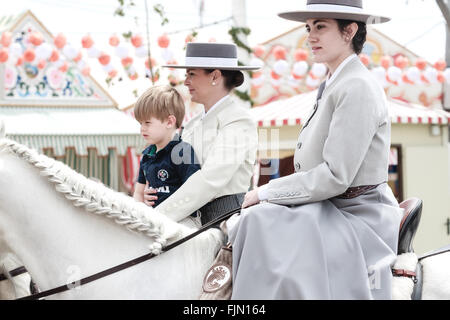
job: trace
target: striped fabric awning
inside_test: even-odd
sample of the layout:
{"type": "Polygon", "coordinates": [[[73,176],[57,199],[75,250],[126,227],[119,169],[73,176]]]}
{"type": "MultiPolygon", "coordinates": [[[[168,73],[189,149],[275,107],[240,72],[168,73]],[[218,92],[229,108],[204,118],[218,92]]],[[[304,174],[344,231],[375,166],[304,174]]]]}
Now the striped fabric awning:
{"type": "MultiPolygon", "coordinates": [[[[302,125],[307,119],[311,113],[316,100],[317,90],[298,95],[282,100],[278,100],[262,106],[252,108],[250,111],[254,119],[257,123],[259,127],[276,127],[302,125]]],[[[395,99],[388,99],[388,107],[392,123],[407,124],[439,124],[444,125],[450,123],[450,113],[442,110],[430,109],[419,105],[411,104],[395,99]]]]}
{"type": "Polygon", "coordinates": [[[27,107],[0,107],[0,117],[5,123],[7,137],[18,142],[29,146],[43,153],[45,149],[52,149],[55,156],[63,156],[68,148],[74,148],[78,156],[88,156],[88,149],[96,149],[99,156],[107,156],[110,149],[115,149],[118,155],[125,155],[128,147],[134,147],[140,150],[144,148],[145,143],[140,135],[139,125],[137,121],[115,108],[101,108],[27,107]]]}

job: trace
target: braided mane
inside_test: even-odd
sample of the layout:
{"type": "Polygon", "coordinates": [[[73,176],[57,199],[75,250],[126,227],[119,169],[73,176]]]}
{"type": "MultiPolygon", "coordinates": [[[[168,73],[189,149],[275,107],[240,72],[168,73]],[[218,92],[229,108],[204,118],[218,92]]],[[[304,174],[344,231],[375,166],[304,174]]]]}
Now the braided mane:
{"type": "Polygon", "coordinates": [[[159,254],[169,239],[176,240],[190,229],[173,221],[142,203],[136,201],[132,198],[122,193],[117,192],[78,173],[63,163],[38,153],[34,150],[9,139],[0,139],[0,151],[7,151],[14,154],[40,170],[41,175],[46,176],[48,180],[55,184],[56,190],[61,193],[77,207],[84,207],[87,211],[113,219],[117,223],[124,226],[130,230],[143,233],[154,241],[149,249],[155,254],[159,254]]]}

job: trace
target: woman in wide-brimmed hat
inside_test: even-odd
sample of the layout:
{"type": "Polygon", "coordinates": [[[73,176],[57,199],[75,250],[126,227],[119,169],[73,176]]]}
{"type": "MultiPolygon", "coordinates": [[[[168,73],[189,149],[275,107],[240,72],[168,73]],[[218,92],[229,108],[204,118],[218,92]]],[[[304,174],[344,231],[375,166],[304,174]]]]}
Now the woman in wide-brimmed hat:
{"type": "MultiPolygon", "coordinates": [[[[201,169],[195,173],[172,195],[160,204],[156,209],[178,222],[186,218],[193,221],[198,225],[207,223],[219,215],[240,207],[245,194],[249,189],[256,157],[257,145],[257,128],[248,111],[231,93],[234,88],[240,86],[244,80],[244,76],[241,70],[254,70],[260,67],[238,65],[237,48],[235,44],[211,43],[187,43],[185,65],[168,65],[164,67],[186,69],[186,78],[184,83],[188,88],[191,96],[191,100],[204,105],[204,112],[197,115],[186,124],[182,133],[182,139],[192,145],[201,165],[201,169]]],[[[149,204],[156,199],[155,191],[151,188],[144,197],[149,204]]],[[[172,154],[172,160],[175,164],[182,161],[176,152],[172,154]]]]}
{"type": "Polygon", "coordinates": [[[363,11],[361,0],[308,0],[305,10],[279,14],[283,18],[304,22],[309,35],[307,40],[312,50],[315,62],[326,64],[329,71],[327,79],[320,87],[314,111],[303,127],[298,139],[294,159],[295,173],[271,181],[267,184],[246,194],[241,214],[232,217],[226,222],[233,247],[233,299],[391,299],[391,264],[395,261],[399,228],[402,212],[388,184],[388,157],[390,146],[390,121],[384,92],[358,57],[366,39],[366,23],[387,22],[388,18],[371,15],[363,11]]]}

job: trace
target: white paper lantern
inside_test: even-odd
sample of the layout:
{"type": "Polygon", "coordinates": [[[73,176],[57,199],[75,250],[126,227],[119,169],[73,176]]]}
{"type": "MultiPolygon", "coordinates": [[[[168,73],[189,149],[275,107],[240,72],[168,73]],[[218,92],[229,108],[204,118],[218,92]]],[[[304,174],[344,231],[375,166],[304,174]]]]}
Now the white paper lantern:
{"type": "Polygon", "coordinates": [[[119,44],[116,48],[115,50],[115,54],[121,59],[122,59],[128,56],[129,49],[128,48],[128,47],[123,44],[119,44]]]}
{"type": "Polygon", "coordinates": [[[168,61],[173,60],[174,55],[173,51],[169,48],[165,48],[161,50],[161,52],[163,60],[167,62],[168,61]]]}
{"type": "Polygon", "coordinates": [[[300,62],[296,62],[293,66],[293,73],[298,76],[304,76],[307,72],[309,67],[306,61],[298,61],[300,62]]]}
{"type": "Polygon", "coordinates": [[[135,54],[136,56],[141,58],[149,56],[148,55],[148,49],[145,45],[141,46],[135,49],[135,54]]]}
{"type": "Polygon", "coordinates": [[[443,73],[446,80],[449,85],[450,83],[450,68],[448,68],[443,72],[445,73],[443,73]]]}
{"type": "Polygon", "coordinates": [[[432,84],[434,84],[438,82],[437,78],[438,74],[436,69],[432,67],[427,67],[423,73],[424,77],[432,84]]]}
{"type": "Polygon", "coordinates": [[[306,85],[311,88],[315,88],[319,86],[320,82],[320,79],[319,78],[315,79],[311,78],[313,77],[308,76],[306,79],[306,85]]]}
{"type": "Polygon", "coordinates": [[[113,65],[110,63],[109,64],[102,66],[103,70],[107,73],[108,73],[114,69],[113,65]]]}
{"type": "Polygon", "coordinates": [[[388,68],[387,73],[388,76],[390,80],[396,82],[400,80],[402,76],[402,72],[400,68],[393,66],[392,66],[388,68]]]}
{"type": "Polygon", "coordinates": [[[416,67],[414,66],[409,68],[408,69],[406,73],[406,74],[409,80],[415,83],[416,83],[420,82],[420,78],[421,74],[419,69],[416,67]]]}
{"type": "Polygon", "coordinates": [[[78,54],[77,48],[76,50],[71,44],[66,44],[63,48],[63,53],[67,58],[71,60],[75,58],[78,54]]]}
{"type": "Polygon", "coordinates": [[[16,56],[21,56],[23,53],[23,49],[21,45],[19,43],[15,42],[10,45],[10,54],[16,56]]]}
{"type": "Polygon", "coordinates": [[[252,58],[249,63],[250,67],[251,66],[263,67],[264,65],[264,61],[258,58],[252,58]]]}
{"type": "Polygon", "coordinates": [[[265,81],[265,77],[266,76],[262,75],[256,78],[252,78],[251,80],[251,84],[254,86],[258,87],[262,85],[265,81]]]}
{"type": "Polygon", "coordinates": [[[388,84],[386,80],[386,70],[384,67],[378,66],[380,67],[376,67],[371,70],[372,73],[376,79],[383,88],[385,88],[389,85],[388,84]]]}
{"type": "Polygon", "coordinates": [[[79,62],[78,60],[77,67],[77,68],[81,70],[85,67],[87,66],[87,64],[84,60],[80,60],[79,62]]]}
{"type": "Polygon", "coordinates": [[[284,74],[288,71],[289,67],[289,66],[286,60],[277,60],[274,65],[273,68],[276,74],[280,75],[280,76],[284,74]]]}
{"type": "Polygon", "coordinates": [[[41,59],[45,60],[49,59],[52,53],[52,46],[49,44],[45,42],[42,43],[42,44],[36,47],[35,52],[36,56],[40,61],[41,59]]]}
{"type": "Polygon", "coordinates": [[[88,49],[87,50],[88,56],[91,58],[97,58],[99,57],[101,53],[100,50],[95,47],[95,45],[94,45],[88,49]]]}
{"type": "Polygon", "coordinates": [[[271,78],[270,81],[273,87],[280,87],[282,85],[283,81],[283,79],[275,79],[271,78]]]}
{"type": "Polygon", "coordinates": [[[322,78],[327,72],[327,68],[324,64],[320,63],[314,63],[311,69],[311,71],[315,77],[320,78],[322,78]]]}

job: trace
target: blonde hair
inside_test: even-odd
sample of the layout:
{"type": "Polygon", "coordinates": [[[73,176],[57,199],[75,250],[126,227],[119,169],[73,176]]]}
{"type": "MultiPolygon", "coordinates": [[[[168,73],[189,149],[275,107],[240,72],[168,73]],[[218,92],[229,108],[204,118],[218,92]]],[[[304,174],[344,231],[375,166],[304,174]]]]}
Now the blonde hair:
{"type": "Polygon", "coordinates": [[[160,85],[158,86],[154,86],[145,91],[137,100],[134,107],[134,114],[137,121],[142,122],[148,120],[153,117],[161,121],[165,120],[171,115],[175,116],[176,120],[176,127],[180,128],[185,115],[185,107],[184,102],[179,92],[174,88],[168,85],[160,85]]]}

